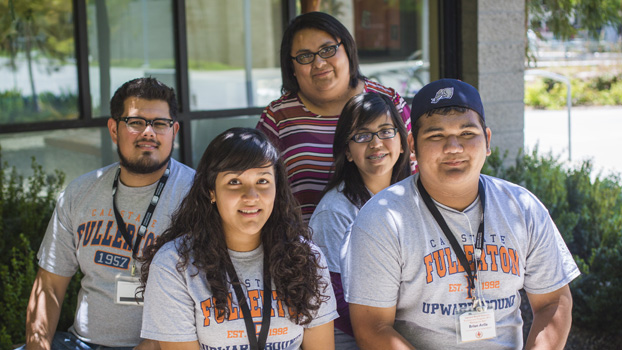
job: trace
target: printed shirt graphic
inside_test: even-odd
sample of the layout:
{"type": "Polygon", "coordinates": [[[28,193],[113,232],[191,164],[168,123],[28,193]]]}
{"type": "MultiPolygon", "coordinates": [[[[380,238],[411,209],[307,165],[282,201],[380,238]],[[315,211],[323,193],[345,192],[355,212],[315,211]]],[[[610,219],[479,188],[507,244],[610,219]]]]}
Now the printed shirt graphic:
{"type": "MultiPolygon", "coordinates": [[[[174,342],[182,342],[198,340],[202,350],[236,350],[249,349],[249,342],[242,312],[239,308],[233,288],[229,291],[231,315],[228,320],[216,317],[211,291],[202,273],[197,275],[197,269],[191,264],[180,274],[175,267],[180,258],[175,245],[182,241],[178,239],[163,246],[152,262],[145,297],[145,304],[142,333],[143,338],[174,342]]],[[[327,268],[320,271],[324,280],[329,286],[324,293],[329,295],[330,299],[322,304],[316,316],[310,324],[303,327],[291,322],[288,317],[288,309],[284,303],[276,300],[277,293],[273,284],[271,316],[270,327],[265,349],[299,349],[302,341],[304,329],[321,325],[331,321],[338,317],[333,293],[327,268]]],[[[261,328],[263,309],[263,246],[249,252],[237,252],[228,250],[241,282],[258,335],[261,328]]],[[[327,266],[322,256],[321,266],[327,266]]]]}
{"type": "MultiPolygon", "coordinates": [[[[321,198],[321,194],[329,180],[331,167],[333,163],[332,150],[334,135],[339,116],[320,116],[309,111],[303,104],[297,94],[286,94],[271,103],[262,114],[256,128],[265,133],[280,150],[287,169],[288,177],[294,195],[299,202],[304,220],[308,221],[321,198]]],[[[403,119],[408,132],[411,128],[410,121],[410,109],[403,98],[392,89],[365,79],[364,92],[374,92],[383,94],[391,97],[403,119]]]]}
{"type": "MultiPolygon", "coordinates": [[[[39,264],[45,270],[63,276],[73,276],[79,268],[83,274],[75,318],[71,331],[83,341],[106,346],[136,346],[140,341],[140,329],[143,306],[115,304],[117,276],[130,276],[132,252],[118,230],[112,206],[112,183],[119,164],[115,164],[86,174],[71,182],[59,198],[38,254],[39,264]]],[[[139,257],[145,246],[153,243],[155,239],[169,224],[171,214],[177,207],[192,184],[194,170],[171,159],[171,173],[139,249],[139,257]]],[[[117,205],[134,243],[137,231],[157,186],[157,182],[152,185],[138,188],[128,187],[120,183],[117,193],[117,205]]]]}
{"type": "MultiPolygon", "coordinates": [[[[442,231],[419,196],[415,183],[419,175],[413,175],[376,195],[363,207],[353,224],[349,251],[343,268],[349,269],[344,275],[348,280],[344,285],[347,302],[378,307],[397,306],[395,329],[418,349],[462,348],[485,349],[522,348],[522,326],[519,290],[524,287],[527,292],[537,294],[552,292],[567,284],[579,275],[579,271],[562,238],[544,206],[528,190],[502,180],[482,175],[486,192],[486,213],[482,267],[479,276],[483,294],[495,316],[497,337],[493,339],[457,345],[456,318],[461,308],[472,305],[472,291],[468,288],[467,275],[442,231]]],[[[480,222],[481,206],[477,200],[461,213],[439,204],[439,209],[454,234],[463,247],[470,262],[473,258],[473,239],[480,222]]]]}

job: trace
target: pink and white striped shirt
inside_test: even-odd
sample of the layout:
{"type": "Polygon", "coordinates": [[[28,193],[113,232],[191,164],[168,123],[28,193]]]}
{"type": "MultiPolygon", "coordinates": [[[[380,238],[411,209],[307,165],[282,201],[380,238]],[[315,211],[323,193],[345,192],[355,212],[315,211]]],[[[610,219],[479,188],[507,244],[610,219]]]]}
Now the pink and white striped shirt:
{"type": "MultiPolygon", "coordinates": [[[[285,94],[278,99],[270,103],[262,114],[256,128],[264,132],[280,150],[287,170],[288,177],[293,193],[300,205],[304,220],[308,222],[316,206],[319,202],[323,191],[331,175],[331,168],[333,164],[332,147],[339,115],[333,116],[323,116],[315,114],[306,108],[297,94],[285,94]]],[[[364,79],[364,91],[380,93],[387,95],[392,99],[403,119],[408,131],[411,131],[410,116],[410,109],[403,98],[395,90],[383,86],[375,82],[364,79]]]]}

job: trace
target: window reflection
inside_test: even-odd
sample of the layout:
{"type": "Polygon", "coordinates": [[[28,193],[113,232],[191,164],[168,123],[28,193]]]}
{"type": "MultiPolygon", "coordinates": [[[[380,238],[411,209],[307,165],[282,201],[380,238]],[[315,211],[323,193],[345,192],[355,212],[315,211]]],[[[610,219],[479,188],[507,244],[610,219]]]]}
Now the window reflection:
{"type": "Polygon", "coordinates": [[[101,167],[103,154],[107,152],[110,157],[113,153],[111,148],[102,150],[102,137],[109,137],[107,128],[85,128],[83,129],[76,129],[10,134],[0,134],[0,143],[2,160],[7,162],[10,166],[15,166],[19,174],[32,175],[31,166],[31,160],[34,156],[37,163],[43,166],[46,172],[51,173],[56,169],[66,174],[65,185],[78,176],[101,167]]]}
{"type": "Polygon", "coordinates": [[[427,0],[395,0],[387,1],[365,0],[313,0],[319,10],[329,13],[339,19],[350,31],[353,35],[357,44],[362,73],[371,79],[377,81],[386,86],[394,88],[402,97],[412,97],[424,85],[430,81],[429,69],[428,24],[428,9],[429,5],[427,0]]]}
{"type": "MultiPolygon", "coordinates": [[[[84,128],[8,134],[0,134],[0,153],[2,161],[16,168],[18,173],[28,176],[32,175],[31,166],[31,161],[34,156],[37,163],[43,166],[46,172],[61,171],[66,175],[65,185],[77,177],[88,172],[118,161],[116,146],[112,143],[109,132],[105,126],[101,128],[84,128]]],[[[175,141],[172,157],[179,160],[179,136],[175,141]]]]}
{"type": "Polygon", "coordinates": [[[190,106],[192,110],[208,110],[264,106],[280,96],[281,81],[279,63],[279,51],[282,33],[282,0],[186,0],[186,19],[190,92],[190,106]],[[246,22],[245,17],[251,21],[246,22]]]}
{"type": "Polygon", "coordinates": [[[196,120],[191,122],[192,132],[192,151],[193,157],[192,162],[192,166],[196,168],[205,150],[211,141],[218,135],[229,128],[236,127],[243,127],[254,128],[259,119],[259,116],[236,116],[238,117],[196,120]]]}
{"type": "Polygon", "coordinates": [[[77,69],[75,63],[73,15],[71,0],[55,1],[20,1],[11,0],[0,2],[0,77],[0,124],[9,124],[71,119],[76,119],[78,115],[77,90],[77,69]]]}
{"type": "Polygon", "coordinates": [[[93,111],[95,117],[109,117],[109,102],[115,90],[127,81],[140,77],[151,76],[176,89],[175,76],[173,14],[171,0],[89,0],[87,4],[89,53],[90,67],[89,72],[93,111]]]}

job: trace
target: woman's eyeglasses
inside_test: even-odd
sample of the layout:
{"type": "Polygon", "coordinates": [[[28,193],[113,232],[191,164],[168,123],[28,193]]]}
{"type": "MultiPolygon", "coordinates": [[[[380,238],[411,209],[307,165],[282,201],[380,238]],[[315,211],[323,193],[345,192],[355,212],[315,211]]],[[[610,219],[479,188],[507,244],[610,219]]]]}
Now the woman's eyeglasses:
{"type": "Polygon", "coordinates": [[[326,46],[316,52],[310,52],[302,53],[296,56],[290,56],[291,58],[296,60],[299,64],[304,65],[312,63],[314,60],[316,55],[319,55],[322,59],[327,59],[334,56],[337,52],[338,48],[343,43],[341,42],[334,45],[326,46]]]}
{"type": "Polygon", "coordinates": [[[376,132],[366,132],[354,134],[351,138],[351,140],[357,143],[364,143],[372,141],[374,135],[381,139],[390,139],[395,137],[397,133],[397,128],[386,128],[388,129],[383,129],[376,132]]]}

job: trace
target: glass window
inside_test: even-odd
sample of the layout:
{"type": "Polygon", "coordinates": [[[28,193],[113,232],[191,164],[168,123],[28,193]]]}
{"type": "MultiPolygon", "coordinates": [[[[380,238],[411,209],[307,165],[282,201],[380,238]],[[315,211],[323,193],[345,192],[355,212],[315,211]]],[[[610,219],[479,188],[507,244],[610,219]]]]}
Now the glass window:
{"type": "Polygon", "coordinates": [[[282,31],[282,0],[186,0],[186,20],[189,75],[190,103],[191,110],[203,110],[226,109],[265,106],[271,101],[279,97],[281,85],[279,54],[282,31]]]}
{"type": "MultiPolygon", "coordinates": [[[[81,175],[118,161],[116,146],[111,139],[108,128],[86,128],[7,134],[0,134],[0,148],[1,160],[16,168],[18,172],[27,176],[32,175],[31,166],[33,156],[37,163],[41,165],[46,172],[51,173],[57,169],[66,174],[65,185],[74,179],[81,175]]],[[[177,136],[172,157],[179,160],[179,135],[177,136]]]]}
{"type": "Polygon", "coordinates": [[[112,147],[112,142],[107,128],[86,128],[82,129],[75,129],[9,134],[0,134],[0,144],[2,155],[2,161],[8,162],[9,166],[15,166],[20,174],[31,175],[31,160],[34,156],[37,163],[43,166],[46,172],[51,173],[55,170],[59,170],[65,173],[66,177],[65,185],[77,177],[85,173],[99,168],[116,160],[116,153],[112,147]]]}
{"type": "Polygon", "coordinates": [[[192,132],[192,153],[193,157],[192,162],[192,166],[196,168],[206,148],[213,139],[222,132],[233,127],[243,127],[254,128],[259,120],[259,116],[238,116],[236,117],[195,120],[191,122],[192,132]]]}
{"type": "Polygon", "coordinates": [[[309,10],[317,10],[328,13],[339,19],[348,29],[356,40],[362,74],[366,76],[396,90],[404,97],[412,97],[424,85],[430,81],[429,68],[429,42],[428,18],[429,0],[393,0],[389,1],[367,0],[326,0],[312,1],[302,0],[302,8],[309,10]]]}
{"type": "Polygon", "coordinates": [[[90,64],[89,74],[93,113],[94,117],[106,117],[110,115],[109,102],[114,92],[120,85],[134,78],[151,76],[176,89],[174,50],[173,9],[172,0],[87,0],[89,56],[90,64]]]}
{"type": "Polygon", "coordinates": [[[73,14],[72,0],[48,1],[44,0],[28,1],[0,1],[0,77],[0,124],[12,124],[55,120],[76,119],[78,115],[77,88],[77,68],[75,62],[73,14]]]}

